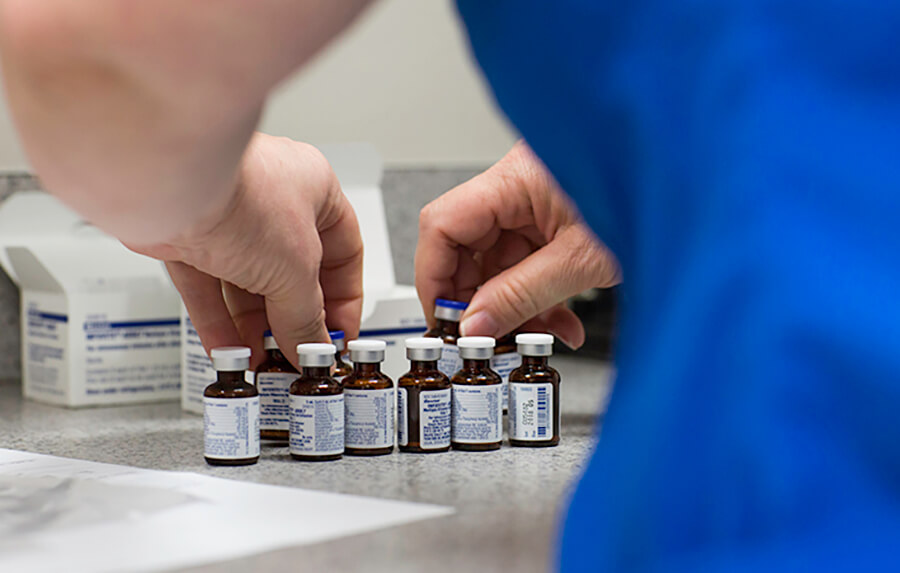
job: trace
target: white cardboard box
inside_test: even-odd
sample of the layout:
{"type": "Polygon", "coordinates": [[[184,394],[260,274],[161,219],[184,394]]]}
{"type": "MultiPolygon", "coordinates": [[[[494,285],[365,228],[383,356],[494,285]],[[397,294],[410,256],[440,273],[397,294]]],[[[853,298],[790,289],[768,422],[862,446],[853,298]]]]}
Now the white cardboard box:
{"type": "MultiPolygon", "coordinates": [[[[382,192],[380,186],[383,170],[382,161],[372,146],[365,144],[344,144],[321,147],[336,173],[344,192],[357,214],[365,247],[364,262],[364,301],[360,338],[383,339],[388,345],[383,371],[395,380],[408,369],[403,342],[406,337],[421,335],[426,329],[426,322],[414,288],[396,284],[382,192]]],[[[202,393],[204,388],[215,380],[215,373],[199,339],[182,306],[182,408],[187,411],[202,414],[202,393]]]]}
{"type": "Polygon", "coordinates": [[[180,392],[180,336],[177,295],[158,262],[125,249],[118,241],[89,226],[51,195],[41,192],[16,193],[0,206],[0,263],[21,291],[21,316],[23,388],[24,397],[51,404],[73,407],[133,403],[176,399],[180,392]]]}

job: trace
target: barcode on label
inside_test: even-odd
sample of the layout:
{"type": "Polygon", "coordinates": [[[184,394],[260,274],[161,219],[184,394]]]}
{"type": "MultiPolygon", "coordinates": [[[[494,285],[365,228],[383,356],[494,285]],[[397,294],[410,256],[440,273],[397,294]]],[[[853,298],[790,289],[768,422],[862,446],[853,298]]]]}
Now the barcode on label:
{"type": "Polygon", "coordinates": [[[538,436],[543,437],[547,435],[549,414],[548,411],[547,388],[543,387],[539,387],[537,390],[537,432],[538,436]]]}

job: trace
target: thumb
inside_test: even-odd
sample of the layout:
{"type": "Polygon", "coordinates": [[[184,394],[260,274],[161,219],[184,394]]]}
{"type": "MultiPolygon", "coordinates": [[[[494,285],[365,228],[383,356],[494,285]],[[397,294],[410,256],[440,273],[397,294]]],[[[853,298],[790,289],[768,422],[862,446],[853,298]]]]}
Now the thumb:
{"type": "Polygon", "coordinates": [[[296,350],[297,344],[312,342],[331,342],[325,322],[324,297],[317,281],[309,281],[299,286],[286,298],[266,297],[266,312],[270,328],[284,355],[295,367],[299,367],[296,350]]]}
{"type": "MultiPolygon", "coordinates": [[[[593,287],[610,286],[619,283],[619,268],[613,256],[583,225],[573,225],[560,232],[552,241],[517,264],[492,278],[479,288],[462,318],[460,329],[464,336],[478,335],[498,337],[512,331],[527,321],[536,317],[572,296],[593,287]]],[[[570,317],[565,317],[567,323],[556,333],[568,346],[579,347],[581,340],[566,340],[566,333],[572,333],[570,317]]]]}

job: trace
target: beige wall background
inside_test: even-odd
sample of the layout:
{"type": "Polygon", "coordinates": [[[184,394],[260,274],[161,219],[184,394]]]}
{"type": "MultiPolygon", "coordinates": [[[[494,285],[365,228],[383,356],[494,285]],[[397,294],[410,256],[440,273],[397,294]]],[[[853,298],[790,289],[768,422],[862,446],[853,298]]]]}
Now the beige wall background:
{"type": "MultiPolygon", "coordinates": [[[[356,141],[372,142],[391,167],[445,167],[482,166],[493,162],[507,151],[516,137],[496,108],[475,64],[471,61],[464,32],[458,21],[453,3],[448,0],[379,0],[348,31],[305,68],[277,89],[264,114],[261,129],[272,134],[283,135],[317,144],[356,141]]],[[[19,170],[28,168],[4,105],[0,106],[0,170],[19,170]]]]}

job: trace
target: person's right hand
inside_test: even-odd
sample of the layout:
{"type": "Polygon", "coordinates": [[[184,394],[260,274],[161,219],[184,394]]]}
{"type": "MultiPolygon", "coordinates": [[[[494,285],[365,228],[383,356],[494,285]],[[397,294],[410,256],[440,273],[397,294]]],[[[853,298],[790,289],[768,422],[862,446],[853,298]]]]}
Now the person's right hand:
{"type": "Polygon", "coordinates": [[[245,345],[253,348],[254,365],[263,359],[262,333],[269,326],[284,353],[296,366],[297,356],[293,350],[299,342],[329,342],[328,327],[345,330],[350,340],[358,334],[362,304],[362,271],[363,247],[356,217],[325,157],[311,145],[259,134],[252,139],[241,164],[237,187],[229,204],[173,239],[157,245],[127,245],[134,250],[164,261],[187,307],[191,319],[206,349],[228,345],[245,345]]]}
{"type": "Polygon", "coordinates": [[[592,287],[608,287],[620,282],[619,267],[614,257],[587,228],[570,199],[561,191],[548,171],[524,143],[519,143],[503,159],[486,171],[448,192],[425,207],[420,214],[418,243],[415,260],[416,287],[426,315],[433,322],[434,298],[439,297],[471,302],[463,315],[460,327],[462,335],[502,336],[523,325],[529,330],[551,332],[573,349],[584,343],[584,329],[578,317],[562,303],[568,298],[592,287]]]}

